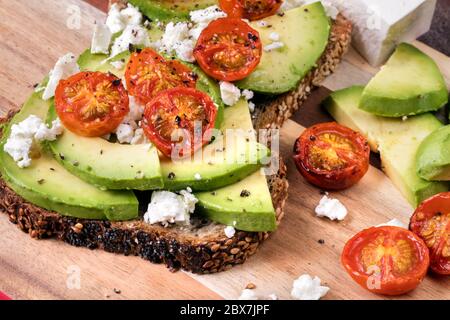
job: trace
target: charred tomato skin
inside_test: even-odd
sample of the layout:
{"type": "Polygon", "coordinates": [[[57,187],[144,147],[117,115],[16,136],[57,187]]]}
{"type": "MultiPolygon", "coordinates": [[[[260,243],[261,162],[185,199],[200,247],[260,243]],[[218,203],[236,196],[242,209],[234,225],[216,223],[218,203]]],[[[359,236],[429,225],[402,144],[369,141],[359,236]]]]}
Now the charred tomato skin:
{"type": "Polygon", "coordinates": [[[422,238],[430,251],[430,269],[435,273],[441,275],[450,275],[450,192],[442,192],[431,197],[425,200],[417,207],[410,220],[409,229],[417,235],[422,238]]]}
{"type": "Polygon", "coordinates": [[[99,137],[113,132],[119,125],[129,111],[129,100],[128,95],[120,79],[111,73],[93,72],[81,72],[72,76],[65,80],[60,81],[55,92],[55,107],[57,114],[64,126],[71,131],[81,136],[92,137],[99,137]]]}
{"type": "Polygon", "coordinates": [[[210,23],[202,32],[194,49],[194,56],[202,69],[205,73],[217,80],[226,81],[235,81],[240,80],[248,76],[257,67],[260,62],[262,53],[262,43],[258,32],[240,19],[236,18],[220,18],[210,23]]]}
{"type": "Polygon", "coordinates": [[[404,228],[389,226],[373,227],[364,230],[358,233],[349,240],[345,244],[341,257],[341,262],[344,268],[354,281],[358,283],[363,288],[373,293],[392,296],[401,295],[413,290],[421,283],[427,272],[430,263],[428,250],[422,239],[412,232],[404,228]],[[379,274],[377,278],[374,272],[378,270],[379,274]]]}

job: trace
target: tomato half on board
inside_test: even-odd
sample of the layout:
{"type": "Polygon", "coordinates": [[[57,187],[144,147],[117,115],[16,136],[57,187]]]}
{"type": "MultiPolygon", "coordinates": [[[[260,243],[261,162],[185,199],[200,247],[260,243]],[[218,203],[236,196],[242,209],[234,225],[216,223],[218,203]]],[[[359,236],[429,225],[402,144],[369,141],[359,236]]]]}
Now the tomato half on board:
{"type": "Polygon", "coordinates": [[[136,101],[143,105],[147,103],[152,99],[160,92],[164,90],[180,86],[195,88],[198,75],[188,67],[177,60],[167,60],[150,48],[147,48],[132,54],[126,68],[125,77],[129,94],[135,97],[136,101]]]}
{"type": "Polygon", "coordinates": [[[128,95],[120,79],[110,73],[94,72],[81,72],[72,76],[65,80],[61,80],[58,85],[55,94],[55,103],[56,111],[61,121],[66,128],[75,133],[81,136],[94,137],[99,137],[110,133],[114,131],[122,121],[129,111],[129,100],[128,95]]]}
{"type": "Polygon", "coordinates": [[[431,270],[438,274],[445,275],[450,275],[450,192],[442,192],[422,202],[415,211],[411,218],[409,228],[413,232],[423,239],[430,251],[430,266],[431,270]]]}
{"type": "Polygon", "coordinates": [[[250,20],[256,20],[264,18],[273,15],[278,11],[281,6],[283,2],[282,0],[220,0],[219,3],[222,10],[227,13],[228,17],[238,18],[242,18],[250,20]]]}
{"type": "Polygon", "coordinates": [[[203,71],[213,78],[224,81],[235,81],[243,79],[251,73],[257,66],[261,60],[262,50],[262,44],[258,32],[252,28],[245,22],[237,18],[220,18],[210,23],[202,32],[194,49],[194,56],[203,71]]]}
{"type": "Polygon", "coordinates": [[[351,277],[360,285],[364,288],[372,292],[385,295],[400,295],[415,289],[420,283],[426,275],[429,264],[429,255],[428,250],[423,240],[412,232],[403,228],[388,226],[381,227],[371,227],[360,232],[350,239],[346,244],[342,253],[341,260],[344,267],[351,277]]]}
{"type": "Polygon", "coordinates": [[[214,103],[206,93],[191,88],[177,87],[162,92],[146,105],[144,112],[144,118],[141,124],[148,139],[165,155],[171,158],[188,156],[210,141],[210,137],[208,135],[214,127],[217,113],[217,109],[214,103]]]}
{"type": "Polygon", "coordinates": [[[341,190],[352,186],[364,176],[368,170],[369,164],[370,148],[367,141],[361,134],[334,122],[315,125],[304,131],[296,141],[294,147],[294,160],[298,169],[308,182],[318,187],[329,190],[341,190]]]}

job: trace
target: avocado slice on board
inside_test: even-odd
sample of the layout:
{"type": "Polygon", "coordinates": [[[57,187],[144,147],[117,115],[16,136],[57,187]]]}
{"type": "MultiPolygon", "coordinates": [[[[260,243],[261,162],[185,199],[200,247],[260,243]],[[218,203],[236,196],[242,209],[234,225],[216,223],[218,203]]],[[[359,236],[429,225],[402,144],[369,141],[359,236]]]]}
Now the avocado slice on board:
{"type": "Polygon", "coordinates": [[[162,21],[167,20],[189,20],[189,12],[192,11],[202,9],[214,5],[218,4],[218,0],[199,0],[195,1],[189,0],[128,0],[128,2],[137,7],[146,16],[154,20],[158,20],[162,21]]]}
{"type": "Polygon", "coordinates": [[[338,122],[362,133],[369,141],[372,151],[380,153],[384,171],[394,184],[402,193],[411,205],[415,207],[423,200],[435,194],[448,190],[448,184],[444,183],[427,181],[419,177],[416,172],[416,154],[422,141],[434,131],[442,127],[441,122],[433,115],[428,113],[408,118],[407,120],[388,118],[376,116],[361,110],[358,106],[364,88],[360,86],[356,86],[334,92],[324,103],[325,107],[338,122]]]}
{"type": "Polygon", "coordinates": [[[279,41],[283,42],[284,47],[269,52],[263,51],[261,61],[257,68],[246,78],[236,83],[241,89],[247,89],[266,94],[281,94],[289,91],[295,89],[304,77],[316,64],[327,46],[330,32],[330,21],[326,14],[325,10],[320,2],[310,4],[287,11],[282,16],[278,15],[271,16],[263,19],[272,27],[260,27],[258,21],[251,22],[250,25],[259,32],[264,47],[272,42],[269,35],[274,32],[278,33],[280,37],[279,41]]]}
{"type": "Polygon", "coordinates": [[[26,168],[19,168],[12,158],[4,151],[3,147],[10,133],[10,128],[14,124],[22,121],[31,115],[35,115],[44,120],[53,101],[45,101],[41,99],[41,93],[33,93],[21,110],[4,129],[4,134],[0,144],[0,170],[2,177],[9,187],[26,200],[45,209],[56,211],[62,215],[90,219],[127,220],[136,218],[138,214],[138,203],[137,199],[132,191],[103,191],[71,174],[53,158],[51,154],[44,148],[40,148],[40,156],[32,160],[31,166],[26,168]]]}
{"type": "Polygon", "coordinates": [[[435,131],[423,140],[417,152],[416,161],[417,174],[424,179],[431,181],[446,181],[450,180],[450,124],[435,131]]]}
{"type": "Polygon", "coordinates": [[[427,55],[415,47],[409,44],[401,43],[388,61],[367,85],[364,90],[358,107],[373,114],[388,117],[399,117],[419,114],[425,112],[438,110],[448,102],[448,91],[443,76],[435,62],[427,55]]]}

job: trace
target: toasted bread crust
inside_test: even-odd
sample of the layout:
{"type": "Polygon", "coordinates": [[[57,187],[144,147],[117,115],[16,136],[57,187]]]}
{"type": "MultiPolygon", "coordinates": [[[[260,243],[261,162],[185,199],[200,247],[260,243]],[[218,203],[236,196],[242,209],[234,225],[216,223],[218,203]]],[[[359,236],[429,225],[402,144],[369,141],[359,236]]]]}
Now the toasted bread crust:
{"type": "MultiPolygon", "coordinates": [[[[157,225],[149,225],[140,220],[121,222],[115,222],[79,219],[63,216],[36,206],[28,202],[18,195],[0,178],[0,210],[9,215],[9,220],[34,238],[39,239],[54,237],[72,245],[128,255],[136,255],[155,263],[164,263],[172,270],[182,269],[196,273],[214,273],[230,269],[233,265],[240,264],[256,252],[261,243],[270,235],[266,232],[248,232],[238,231],[233,238],[227,238],[223,231],[224,225],[199,222],[188,228],[175,226],[167,228],[157,225]]],[[[316,68],[309,73],[301,82],[297,90],[279,97],[254,114],[253,121],[256,128],[280,127],[304,101],[313,87],[317,85],[323,78],[332,73],[349,46],[350,41],[351,25],[344,17],[339,16],[333,25],[329,43],[316,68]]],[[[282,220],[283,210],[288,193],[288,182],[286,178],[286,167],[280,158],[280,169],[276,176],[267,177],[273,203],[276,212],[277,224],[282,220]]],[[[0,120],[0,124],[9,121],[16,112],[10,112],[6,118],[0,120]]]]}

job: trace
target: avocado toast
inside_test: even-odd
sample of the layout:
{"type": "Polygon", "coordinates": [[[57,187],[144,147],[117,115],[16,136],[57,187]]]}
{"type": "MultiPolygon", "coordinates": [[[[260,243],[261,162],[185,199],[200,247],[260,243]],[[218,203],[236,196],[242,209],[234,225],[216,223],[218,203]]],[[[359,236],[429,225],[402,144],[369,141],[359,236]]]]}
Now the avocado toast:
{"type": "MultiPolygon", "coordinates": [[[[142,210],[139,218],[128,221],[110,221],[69,217],[37,206],[26,201],[2,181],[1,205],[12,221],[36,238],[56,237],[73,245],[104,249],[110,252],[139,255],[153,262],[162,262],[175,269],[180,268],[199,273],[216,272],[228,269],[232,265],[244,262],[247,257],[254,253],[261,242],[268,236],[269,232],[239,231],[229,239],[224,232],[225,225],[199,217],[192,217],[191,226],[173,225],[166,227],[156,224],[149,225],[142,220],[142,210]]],[[[293,112],[306,97],[312,86],[317,83],[333,69],[348,45],[350,26],[340,15],[331,28],[330,40],[316,67],[303,77],[297,90],[276,98],[254,113],[253,120],[254,128],[277,127],[293,112]]],[[[284,202],[287,196],[287,184],[284,166],[281,162],[279,173],[267,177],[275,218],[278,224],[281,218],[284,202]]],[[[211,201],[206,193],[203,197],[199,186],[197,196],[206,208],[211,201]]],[[[57,159],[63,170],[68,167],[60,162],[70,161],[68,153],[57,159]]],[[[82,158],[70,162],[74,170],[81,170],[82,158]]],[[[138,204],[132,200],[123,200],[127,207],[132,207],[138,204]]],[[[49,181],[36,182],[41,186],[50,185],[49,181]]],[[[51,143],[50,150],[54,152],[60,150],[51,143]]],[[[233,188],[233,184],[227,182],[225,187],[233,188]]],[[[9,122],[13,115],[11,114],[4,122],[9,122]]],[[[166,179],[169,174],[162,174],[161,178],[166,179]]],[[[169,189],[179,189],[175,186],[169,189]]]]}

